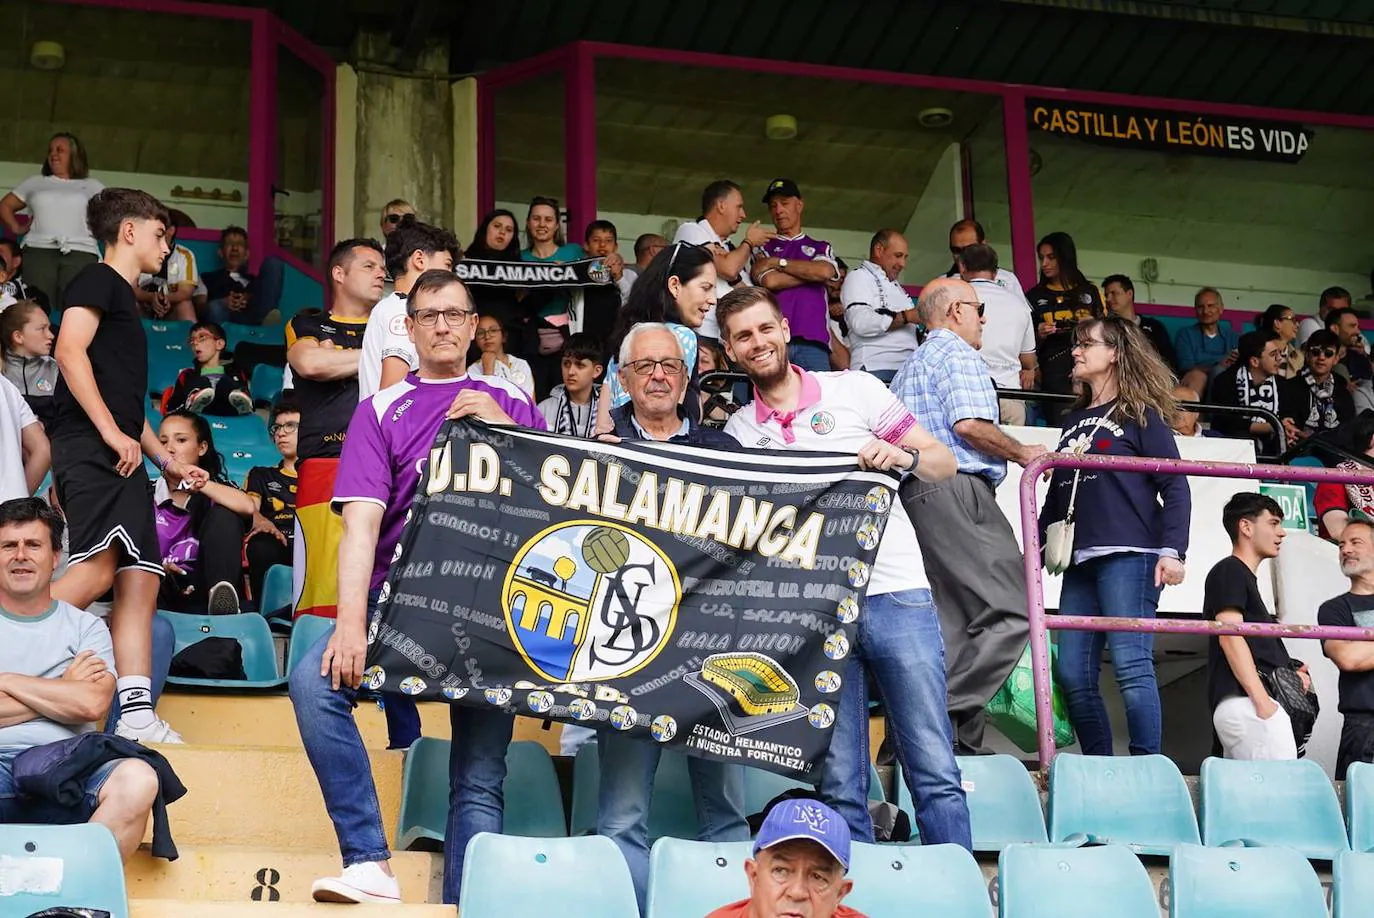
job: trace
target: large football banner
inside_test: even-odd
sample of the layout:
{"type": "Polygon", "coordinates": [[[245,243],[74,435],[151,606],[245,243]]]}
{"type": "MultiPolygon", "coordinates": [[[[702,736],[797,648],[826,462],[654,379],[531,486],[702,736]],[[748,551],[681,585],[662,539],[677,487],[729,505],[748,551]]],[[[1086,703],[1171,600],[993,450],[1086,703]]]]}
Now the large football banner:
{"type": "Polygon", "coordinates": [[[446,423],[436,438],[369,635],[366,687],[596,727],[713,758],[809,779],[828,746],[872,564],[893,498],[893,476],[859,470],[852,455],[719,451],[656,443],[609,444],[463,421],[446,423]]]}

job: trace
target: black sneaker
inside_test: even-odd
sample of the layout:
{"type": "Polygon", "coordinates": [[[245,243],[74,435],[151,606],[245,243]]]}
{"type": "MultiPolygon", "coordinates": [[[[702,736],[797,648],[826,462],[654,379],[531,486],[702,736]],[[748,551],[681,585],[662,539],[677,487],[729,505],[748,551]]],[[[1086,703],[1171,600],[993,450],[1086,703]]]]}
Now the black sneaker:
{"type": "Polygon", "coordinates": [[[226,615],[239,614],[241,610],[239,597],[233,585],[226,581],[220,581],[212,586],[208,593],[207,606],[209,615],[226,615]]]}

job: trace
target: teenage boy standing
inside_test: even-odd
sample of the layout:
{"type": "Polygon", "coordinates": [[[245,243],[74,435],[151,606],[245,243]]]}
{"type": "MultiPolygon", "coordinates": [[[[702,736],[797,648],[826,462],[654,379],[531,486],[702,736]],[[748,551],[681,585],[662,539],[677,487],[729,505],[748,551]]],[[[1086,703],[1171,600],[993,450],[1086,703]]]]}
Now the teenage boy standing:
{"type": "Polygon", "coordinates": [[[170,250],[166,241],[167,211],[156,199],[142,191],[109,187],[92,197],[86,211],[89,230],[104,246],[103,261],[83,268],[66,289],[64,315],[54,353],[62,374],[55,390],[55,416],[51,437],[54,448],[53,470],[58,496],[69,523],[69,568],[53,590],[55,598],[85,609],[113,586],[114,598],[110,621],[117,673],[118,736],[154,742],[182,742],[178,734],[154,714],[151,695],[152,625],[162,570],[149,479],[142,464],[145,453],[161,469],[197,490],[208,479],[204,470],[177,462],[168,457],[144,415],[147,392],[147,344],[133,287],[141,272],[156,273],[170,250]]]}

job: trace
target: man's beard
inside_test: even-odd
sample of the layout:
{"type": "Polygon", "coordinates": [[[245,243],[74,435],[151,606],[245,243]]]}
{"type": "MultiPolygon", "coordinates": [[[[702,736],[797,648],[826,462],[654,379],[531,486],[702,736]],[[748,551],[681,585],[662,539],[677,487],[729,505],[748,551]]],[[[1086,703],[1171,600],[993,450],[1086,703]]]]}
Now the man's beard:
{"type": "Polygon", "coordinates": [[[774,369],[763,373],[757,370],[746,370],[747,374],[756,387],[765,388],[778,384],[785,379],[791,368],[787,359],[778,360],[774,369]]]}
{"type": "Polygon", "coordinates": [[[1366,558],[1356,558],[1349,561],[1342,561],[1340,567],[1342,574],[1348,577],[1358,576],[1374,572],[1374,559],[1366,558]]]}

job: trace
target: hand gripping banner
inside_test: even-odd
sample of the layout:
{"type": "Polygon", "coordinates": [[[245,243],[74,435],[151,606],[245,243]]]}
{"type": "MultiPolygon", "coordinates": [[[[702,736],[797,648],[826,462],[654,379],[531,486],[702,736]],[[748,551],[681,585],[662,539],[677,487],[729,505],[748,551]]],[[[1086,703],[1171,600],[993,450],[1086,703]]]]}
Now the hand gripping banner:
{"type": "Polygon", "coordinates": [[[830,738],[866,585],[893,497],[894,476],[858,470],[854,456],[810,453],[725,452],[655,443],[608,444],[462,421],[445,423],[434,444],[370,632],[365,687],[611,730],[699,755],[810,780],[830,738]]]}

